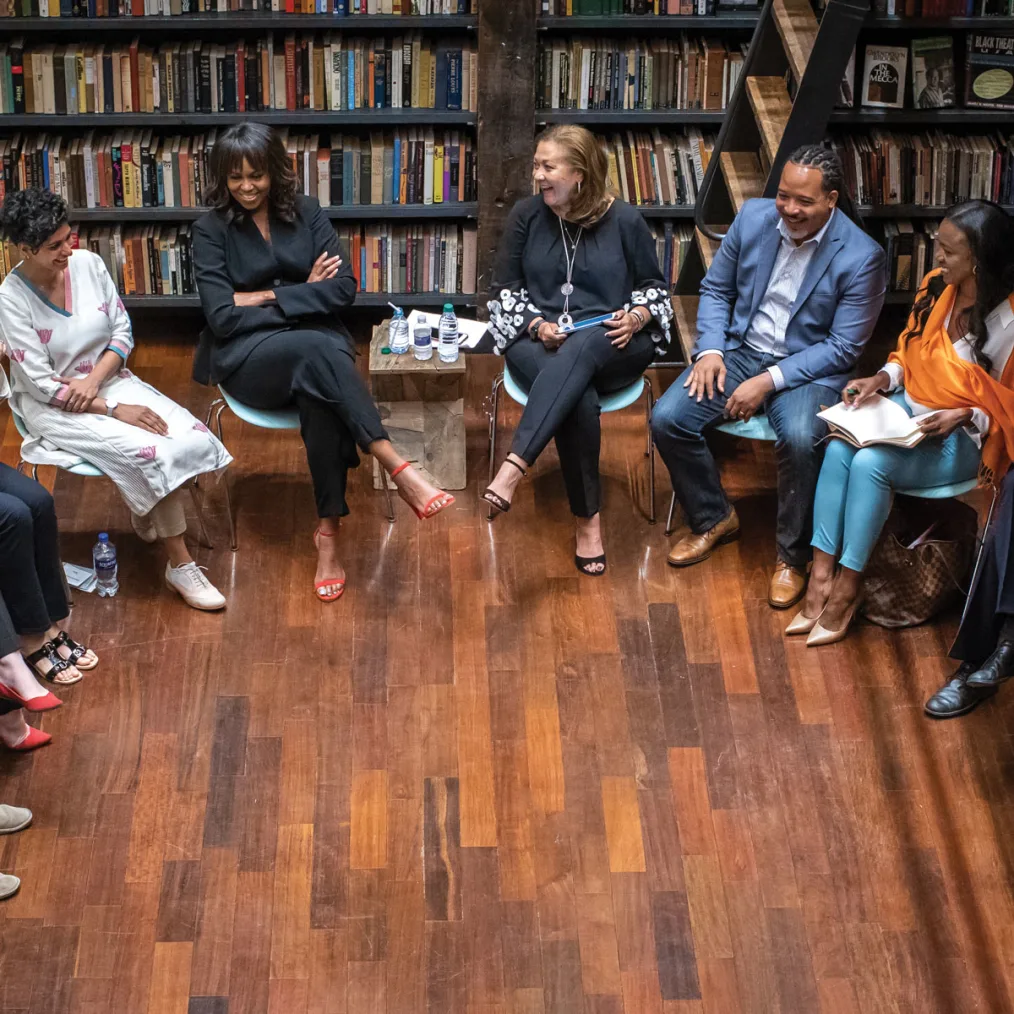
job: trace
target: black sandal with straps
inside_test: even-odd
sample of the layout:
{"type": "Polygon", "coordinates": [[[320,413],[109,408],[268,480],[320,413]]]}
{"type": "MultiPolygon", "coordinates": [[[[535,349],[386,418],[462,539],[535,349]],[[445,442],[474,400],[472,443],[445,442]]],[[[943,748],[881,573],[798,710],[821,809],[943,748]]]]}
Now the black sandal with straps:
{"type": "Polygon", "coordinates": [[[586,575],[596,577],[602,576],[606,571],[606,555],[602,554],[595,557],[583,557],[575,555],[575,565],[580,572],[586,575]]]}
{"type": "Polygon", "coordinates": [[[89,671],[98,665],[98,658],[90,649],[71,638],[66,631],[62,631],[52,640],[57,648],[64,647],[70,651],[69,659],[63,659],[83,671],[89,671]],[[90,661],[86,658],[90,653],[95,661],[90,661]]]}
{"type": "MultiPolygon", "coordinates": [[[[481,495],[481,499],[492,506],[499,512],[505,514],[511,509],[511,502],[502,497],[490,488],[487,487],[481,495]]],[[[509,464],[521,472],[522,476],[527,477],[528,473],[526,469],[509,458],[506,458],[505,463],[509,464]]]]}
{"type": "Polygon", "coordinates": [[[72,662],[60,657],[54,640],[48,640],[38,650],[29,655],[25,656],[25,660],[37,677],[58,686],[69,686],[81,681],[83,677],[79,670],[77,679],[63,680],[54,679],[71,668],[76,668],[72,662]],[[49,661],[51,668],[44,672],[38,664],[43,661],[49,661]]]}

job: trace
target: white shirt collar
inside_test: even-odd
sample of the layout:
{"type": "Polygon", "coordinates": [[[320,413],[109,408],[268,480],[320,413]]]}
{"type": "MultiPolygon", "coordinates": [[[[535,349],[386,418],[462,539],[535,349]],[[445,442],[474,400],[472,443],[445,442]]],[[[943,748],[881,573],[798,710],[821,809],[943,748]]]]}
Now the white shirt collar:
{"type": "MultiPolygon", "coordinates": [[[[816,234],[799,244],[797,248],[803,247],[810,243],[819,244],[830,226],[836,213],[836,209],[832,209],[831,214],[825,224],[816,234]]],[[[779,216],[777,224],[778,231],[783,238],[796,246],[795,242],[789,233],[787,228],[783,219],[779,216]]]]}

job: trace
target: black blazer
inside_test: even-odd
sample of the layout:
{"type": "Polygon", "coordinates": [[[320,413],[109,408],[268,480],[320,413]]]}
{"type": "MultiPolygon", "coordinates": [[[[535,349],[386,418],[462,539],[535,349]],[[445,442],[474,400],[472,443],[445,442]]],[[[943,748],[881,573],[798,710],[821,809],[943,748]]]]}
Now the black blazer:
{"type": "Polygon", "coordinates": [[[203,384],[224,382],[263,340],[285,330],[310,329],[332,334],[355,356],[354,342],[337,314],[354,303],[357,287],[347,251],[341,248],[332,225],[316,199],[300,195],[296,199],[296,217],[290,224],[270,216],[270,244],[266,243],[256,225],[248,217],[229,219],[218,210],[209,211],[193,225],[193,255],[195,276],[207,325],[201,334],[193,371],[194,379],[203,384]],[[328,281],[306,283],[314,262],[324,251],[343,257],[338,273],[328,281]],[[233,301],[234,293],[273,289],[277,301],[254,307],[239,307],[233,301]]]}

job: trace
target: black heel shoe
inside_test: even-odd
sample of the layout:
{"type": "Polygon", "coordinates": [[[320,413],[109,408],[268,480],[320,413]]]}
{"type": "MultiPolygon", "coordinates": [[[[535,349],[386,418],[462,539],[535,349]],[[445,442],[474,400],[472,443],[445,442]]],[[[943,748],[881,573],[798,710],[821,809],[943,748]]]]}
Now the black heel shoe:
{"type": "MultiPolygon", "coordinates": [[[[511,509],[511,502],[505,499],[488,487],[481,493],[481,499],[497,510],[499,513],[506,514],[511,509]]],[[[521,472],[522,476],[527,477],[528,473],[526,469],[507,457],[506,463],[511,465],[521,472]]]]}
{"type": "Polygon", "coordinates": [[[606,555],[602,554],[595,557],[583,557],[576,555],[574,558],[577,569],[583,574],[596,577],[603,576],[606,571],[606,555]]]}

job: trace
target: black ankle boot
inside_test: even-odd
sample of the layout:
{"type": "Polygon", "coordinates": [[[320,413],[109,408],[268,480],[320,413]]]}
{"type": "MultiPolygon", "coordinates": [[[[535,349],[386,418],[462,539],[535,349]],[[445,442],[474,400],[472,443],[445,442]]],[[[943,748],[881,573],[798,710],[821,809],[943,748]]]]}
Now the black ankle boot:
{"type": "Polygon", "coordinates": [[[976,672],[969,676],[967,681],[968,687],[979,688],[997,687],[1014,676],[1014,642],[1005,640],[1000,642],[995,650],[976,672]]]}
{"type": "Polygon", "coordinates": [[[997,692],[996,687],[988,686],[977,688],[968,685],[969,677],[978,670],[978,663],[963,662],[949,682],[942,687],[925,703],[924,710],[928,716],[940,719],[951,718],[966,714],[975,708],[980,703],[997,692]]]}

